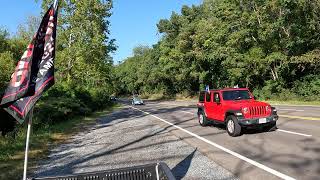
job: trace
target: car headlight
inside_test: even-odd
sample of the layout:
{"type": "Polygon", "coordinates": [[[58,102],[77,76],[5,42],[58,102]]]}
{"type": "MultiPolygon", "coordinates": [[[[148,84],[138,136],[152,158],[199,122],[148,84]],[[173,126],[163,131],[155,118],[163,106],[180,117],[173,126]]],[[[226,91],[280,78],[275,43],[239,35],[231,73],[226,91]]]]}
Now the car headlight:
{"type": "Polygon", "coordinates": [[[270,111],[271,109],[271,107],[270,106],[266,106],[266,111],[270,111]]]}
{"type": "Polygon", "coordinates": [[[244,107],[243,109],[242,107],[242,110],[244,114],[248,113],[249,110],[248,107],[244,107]]]}

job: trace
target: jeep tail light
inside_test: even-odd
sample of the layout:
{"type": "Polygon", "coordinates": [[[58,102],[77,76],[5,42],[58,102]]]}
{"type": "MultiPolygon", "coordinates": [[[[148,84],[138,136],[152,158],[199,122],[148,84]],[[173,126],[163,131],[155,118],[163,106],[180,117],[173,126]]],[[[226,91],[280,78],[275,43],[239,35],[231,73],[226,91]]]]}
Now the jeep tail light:
{"type": "Polygon", "coordinates": [[[249,111],[248,107],[244,107],[243,109],[242,107],[242,112],[245,114],[247,114],[249,111]]]}

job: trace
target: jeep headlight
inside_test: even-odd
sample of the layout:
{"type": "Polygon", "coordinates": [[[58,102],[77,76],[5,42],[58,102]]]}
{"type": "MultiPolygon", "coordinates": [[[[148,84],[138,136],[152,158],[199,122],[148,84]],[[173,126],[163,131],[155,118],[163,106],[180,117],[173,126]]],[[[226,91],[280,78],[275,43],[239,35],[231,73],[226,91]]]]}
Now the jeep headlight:
{"type": "Polygon", "coordinates": [[[248,107],[243,107],[245,108],[242,108],[243,113],[246,114],[250,111],[249,110],[248,107]]]}
{"type": "Polygon", "coordinates": [[[268,106],[266,106],[266,111],[269,111],[270,107],[268,106]]]}

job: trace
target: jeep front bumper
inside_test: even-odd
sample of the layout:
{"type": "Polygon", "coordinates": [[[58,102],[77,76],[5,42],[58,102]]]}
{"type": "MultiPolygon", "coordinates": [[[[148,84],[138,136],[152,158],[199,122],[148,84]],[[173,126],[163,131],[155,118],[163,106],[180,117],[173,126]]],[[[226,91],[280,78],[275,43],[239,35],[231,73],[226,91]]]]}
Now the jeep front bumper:
{"type": "Polygon", "coordinates": [[[246,126],[261,125],[261,126],[270,124],[275,123],[278,119],[278,115],[272,115],[268,117],[255,118],[253,119],[242,119],[238,117],[238,121],[241,126],[246,126]]]}

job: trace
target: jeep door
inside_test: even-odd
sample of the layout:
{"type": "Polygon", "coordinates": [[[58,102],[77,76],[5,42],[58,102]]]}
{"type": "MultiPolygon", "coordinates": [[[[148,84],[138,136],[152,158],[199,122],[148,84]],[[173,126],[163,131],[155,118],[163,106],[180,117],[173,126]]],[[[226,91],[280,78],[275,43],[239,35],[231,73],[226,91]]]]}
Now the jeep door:
{"type": "Polygon", "coordinates": [[[205,108],[206,117],[210,119],[213,119],[213,105],[212,98],[212,94],[211,92],[207,92],[205,93],[205,97],[204,110],[205,108]]]}
{"type": "Polygon", "coordinates": [[[222,103],[221,100],[222,102],[221,96],[219,92],[214,92],[213,95],[213,99],[212,108],[210,109],[214,110],[212,112],[212,116],[214,120],[223,121],[224,121],[224,116],[222,103]]]}

